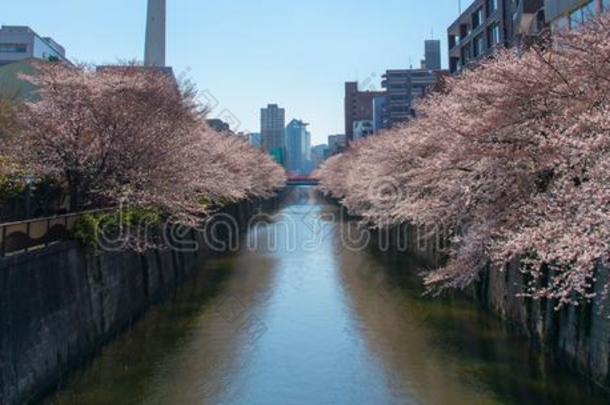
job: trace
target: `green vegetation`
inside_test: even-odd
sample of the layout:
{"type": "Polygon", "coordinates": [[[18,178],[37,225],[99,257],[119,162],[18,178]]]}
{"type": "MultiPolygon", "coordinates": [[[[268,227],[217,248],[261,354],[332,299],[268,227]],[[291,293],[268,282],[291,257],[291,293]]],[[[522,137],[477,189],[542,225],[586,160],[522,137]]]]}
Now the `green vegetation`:
{"type": "MultiPolygon", "coordinates": [[[[9,176],[2,174],[0,169],[0,202],[6,201],[12,198],[16,197],[24,192],[26,187],[24,182],[19,179],[9,176]]],[[[0,157],[0,167],[2,164],[2,160],[0,157]]]]}
{"type": "Polygon", "coordinates": [[[100,236],[102,236],[107,240],[116,239],[116,236],[121,235],[121,240],[143,240],[141,237],[144,232],[148,232],[147,239],[148,242],[154,242],[155,237],[159,237],[162,220],[163,219],[159,211],[150,209],[138,208],[132,208],[119,211],[108,211],[86,214],[80,217],[72,230],[72,236],[76,240],[83,246],[92,248],[97,250],[100,246],[100,236]]]}

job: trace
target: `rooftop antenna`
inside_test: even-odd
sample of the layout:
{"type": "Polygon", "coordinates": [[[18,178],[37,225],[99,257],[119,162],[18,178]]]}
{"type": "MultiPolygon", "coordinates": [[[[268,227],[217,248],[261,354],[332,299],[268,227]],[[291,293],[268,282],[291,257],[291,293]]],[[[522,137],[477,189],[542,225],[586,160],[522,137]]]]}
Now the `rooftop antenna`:
{"type": "Polygon", "coordinates": [[[458,5],[459,13],[461,16],[462,12],[462,5],[461,0],[458,0],[458,5]]]}

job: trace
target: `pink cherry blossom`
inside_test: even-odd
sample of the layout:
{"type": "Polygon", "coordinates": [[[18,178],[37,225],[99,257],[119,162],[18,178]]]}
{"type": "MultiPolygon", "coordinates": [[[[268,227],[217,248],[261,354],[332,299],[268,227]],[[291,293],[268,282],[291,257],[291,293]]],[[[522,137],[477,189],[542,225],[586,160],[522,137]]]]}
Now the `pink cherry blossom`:
{"type": "Polygon", "coordinates": [[[214,206],[255,197],[268,197],[285,182],[284,170],[262,153],[253,149],[242,140],[217,134],[206,125],[193,91],[181,91],[174,80],[155,70],[129,66],[101,70],[67,67],[61,64],[37,63],[37,75],[24,77],[38,88],[38,100],[25,104],[18,114],[23,133],[3,145],[3,154],[18,162],[21,168],[37,176],[53,178],[63,184],[69,193],[72,211],[123,204],[133,207],[153,207],[185,223],[196,222],[214,206]]]}
{"type": "Polygon", "coordinates": [[[549,42],[526,49],[502,50],[476,68],[445,80],[442,93],[431,94],[418,105],[418,118],[406,125],[356,145],[342,155],[329,160],[317,174],[321,179],[321,189],[339,199],[348,208],[373,226],[401,223],[448,226],[453,236],[452,248],[446,265],[428,274],[425,280],[431,291],[438,292],[446,288],[464,288],[470,285],[491,265],[491,271],[503,271],[505,263],[520,259],[527,283],[525,297],[554,299],[558,308],[592,298],[596,266],[608,264],[610,245],[610,19],[606,15],[577,30],[560,33],[549,42]],[[375,184],[393,184],[398,197],[391,207],[380,203],[375,184]]]}

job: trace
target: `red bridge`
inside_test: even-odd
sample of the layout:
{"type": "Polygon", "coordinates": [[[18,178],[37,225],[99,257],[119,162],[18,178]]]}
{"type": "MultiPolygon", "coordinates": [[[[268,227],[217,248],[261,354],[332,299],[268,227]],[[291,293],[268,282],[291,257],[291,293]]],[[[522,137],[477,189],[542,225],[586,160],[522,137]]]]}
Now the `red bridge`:
{"type": "Polygon", "coordinates": [[[288,178],[287,185],[289,186],[293,186],[308,185],[315,186],[319,184],[319,179],[313,177],[305,176],[289,176],[288,178]]]}

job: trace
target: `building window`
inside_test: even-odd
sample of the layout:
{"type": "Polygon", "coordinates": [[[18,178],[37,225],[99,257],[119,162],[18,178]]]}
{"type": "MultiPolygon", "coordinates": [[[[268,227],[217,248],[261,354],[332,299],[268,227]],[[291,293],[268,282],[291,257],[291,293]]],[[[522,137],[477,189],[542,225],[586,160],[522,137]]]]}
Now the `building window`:
{"type": "Polygon", "coordinates": [[[27,53],[27,45],[25,44],[0,44],[0,53],[27,53]]]}
{"type": "Polygon", "coordinates": [[[498,0],[487,0],[487,15],[488,17],[497,11],[498,7],[498,0]]]}
{"type": "Polygon", "coordinates": [[[461,63],[463,67],[465,65],[470,61],[471,57],[471,53],[470,44],[465,45],[467,46],[462,47],[461,52],[461,63]]]}
{"type": "Polygon", "coordinates": [[[594,0],[589,1],[586,5],[582,7],[582,14],[583,22],[587,22],[595,18],[597,14],[597,10],[596,5],[594,0]]]}
{"type": "Polygon", "coordinates": [[[454,48],[458,43],[459,45],[459,36],[451,34],[450,36],[449,34],[449,47],[450,49],[454,48]]]}
{"type": "Polygon", "coordinates": [[[569,24],[572,29],[575,28],[579,27],[583,23],[582,18],[582,14],[580,9],[578,9],[569,14],[569,24]]]}
{"type": "Polygon", "coordinates": [[[421,97],[425,94],[426,87],[424,86],[416,86],[412,89],[411,96],[412,98],[416,98],[421,97]]]}
{"type": "Polygon", "coordinates": [[[466,38],[469,34],[470,32],[469,28],[467,24],[461,24],[460,27],[460,40],[462,40],[466,38]]]}
{"type": "Polygon", "coordinates": [[[596,16],[596,5],[594,0],[590,0],[588,3],[583,6],[578,8],[569,14],[569,18],[570,24],[570,28],[574,29],[591,20],[596,16]]]}
{"type": "Polygon", "coordinates": [[[453,73],[457,72],[459,69],[459,58],[453,57],[452,58],[451,56],[449,65],[450,69],[450,72],[453,73]]]}
{"type": "Polygon", "coordinates": [[[484,36],[482,32],[481,34],[477,35],[474,40],[473,43],[473,56],[476,58],[482,55],[485,49],[484,40],[484,36]]]}
{"type": "Polygon", "coordinates": [[[480,8],[472,14],[472,25],[473,29],[477,28],[479,26],[483,23],[484,20],[483,15],[483,10],[484,9],[480,8]]]}
{"type": "Polygon", "coordinates": [[[499,24],[496,23],[494,24],[488,28],[488,47],[491,48],[495,46],[500,43],[500,31],[499,24]]]}

